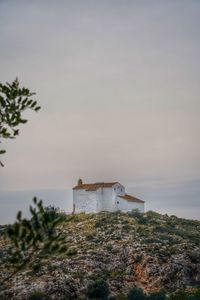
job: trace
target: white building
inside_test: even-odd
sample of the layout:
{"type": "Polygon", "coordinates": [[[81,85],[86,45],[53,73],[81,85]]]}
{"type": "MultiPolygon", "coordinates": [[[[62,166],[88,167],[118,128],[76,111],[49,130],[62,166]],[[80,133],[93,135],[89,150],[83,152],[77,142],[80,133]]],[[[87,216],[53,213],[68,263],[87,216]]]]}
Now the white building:
{"type": "Polygon", "coordinates": [[[73,213],[79,213],[83,212],[90,213],[96,213],[102,211],[108,211],[112,212],[119,211],[125,212],[130,211],[137,208],[140,212],[144,212],[144,201],[132,196],[126,194],[124,186],[117,182],[113,182],[105,183],[103,182],[88,184],[83,183],[81,179],[79,179],[78,183],[73,189],[73,213]]]}

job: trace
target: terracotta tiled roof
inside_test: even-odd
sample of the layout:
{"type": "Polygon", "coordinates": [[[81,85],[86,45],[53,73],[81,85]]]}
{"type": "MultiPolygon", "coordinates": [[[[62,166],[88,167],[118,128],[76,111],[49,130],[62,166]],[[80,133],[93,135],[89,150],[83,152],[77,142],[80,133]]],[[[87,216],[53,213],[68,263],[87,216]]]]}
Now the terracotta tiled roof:
{"type": "Polygon", "coordinates": [[[73,188],[74,190],[81,189],[85,189],[87,191],[95,191],[99,188],[109,188],[116,184],[117,183],[119,182],[108,182],[110,183],[98,182],[100,183],[86,184],[82,184],[78,185],[73,188]]]}
{"type": "Polygon", "coordinates": [[[130,202],[144,203],[144,201],[137,198],[133,196],[126,194],[123,196],[117,196],[130,202]]]}

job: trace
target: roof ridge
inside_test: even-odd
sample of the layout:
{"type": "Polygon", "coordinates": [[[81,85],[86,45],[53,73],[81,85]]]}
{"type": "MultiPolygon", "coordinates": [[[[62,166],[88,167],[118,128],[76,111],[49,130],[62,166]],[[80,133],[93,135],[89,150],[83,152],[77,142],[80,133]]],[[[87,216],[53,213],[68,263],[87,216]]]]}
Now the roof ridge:
{"type": "Polygon", "coordinates": [[[77,185],[74,187],[72,188],[75,189],[82,189],[91,190],[89,189],[96,190],[98,188],[103,187],[101,188],[111,187],[115,184],[119,182],[97,182],[95,183],[84,183],[77,185]]]}
{"type": "Polygon", "coordinates": [[[130,202],[144,203],[146,201],[140,200],[142,199],[137,198],[134,196],[127,194],[123,195],[119,195],[118,197],[122,198],[130,202]]]}

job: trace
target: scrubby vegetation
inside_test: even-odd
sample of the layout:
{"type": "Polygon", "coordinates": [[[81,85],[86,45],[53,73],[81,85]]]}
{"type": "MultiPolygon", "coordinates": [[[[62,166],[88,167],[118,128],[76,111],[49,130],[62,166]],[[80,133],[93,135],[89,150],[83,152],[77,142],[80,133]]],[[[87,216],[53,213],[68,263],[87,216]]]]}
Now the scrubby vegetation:
{"type": "Polygon", "coordinates": [[[104,300],[108,299],[109,293],[109,287],[107,283],[104,279],[101,278],[89,284],[87,288],[86,297],[90,299],[100,299],[104,300]]]}
{"type": "MultiPolygon", "coordinates": [[[[65,237],[66,251],[57,255],[46,253],[43,258],[42,264],[34,270],[28,267],[15,276],[14,280],[6,285],[6,289],[3,293],[9,293],[11,300],[14,294],[17,299],[25,299],[32,289],[33,283],[35,289],[45,293],[52,299],[95,299],[114,299],[177,300],[193,300],[200,299],[198,287],[200,280],[200,221],[180,219],[174,216],[162,215],[151,211],[144,214],[134,211],[127,214],[123,213],[112,213],[104,212],[97,214],[62,215],[63,220],[58,229],[65,237]]],[[[1,242],[0,257],[4,257],[5,242],[1,242]]],[[[4,277],[7,270],[2,268],[0,275],[4,277]]]]}
{"type": "MultiPolygon", "coordinates": [[[[88,299],[99,300],[97,299],[106,300],[200,300],[200,288],[196,288],[192,290],[187,291],[183,290],[178,290],[174,292],[167,292],[163,290],[158,291],[150,293],[146,293],[140,288],[134,288],[130,289],[127,295],[123,294],[119,294],[114,296],[111,295],[107,282],[101,278],[95,281],[91,282],[88,286],[86,291],[84,295],[82,295],[81,299],[88,299]]],[[[28,295],[28,300],[49,300],[54,299],[42,291],[33,291],[28,295]]],[[[71,299],[66,296],[58,299],[63,300],[71,299]]]]}

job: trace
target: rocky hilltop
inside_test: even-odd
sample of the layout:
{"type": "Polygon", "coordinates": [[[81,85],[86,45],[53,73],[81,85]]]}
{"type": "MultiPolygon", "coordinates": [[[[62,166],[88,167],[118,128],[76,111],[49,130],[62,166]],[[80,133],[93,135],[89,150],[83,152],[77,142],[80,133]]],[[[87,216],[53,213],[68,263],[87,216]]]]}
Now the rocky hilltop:
{"type": "MultiPolygon", "coordinates": [[[[51,296],[51,299],[85,299],[85,294],[88,286],[97,279],[101,278],[107,282],[111,295],[127,294],[130,289],[134,287],[142,288],[147,293],[163,289],[170,291],[185,288],[191,288],[200,285],[200,221],[195,221],[177,218],[176,216],[161,215],[154,212],[149,212],[142,214],[135,211],[129,213],[110,213],[104,212],[97,214],[81,214],[67,217],[59,228],[66,236],[68,248],[63,255],[47,257],[45,263],[33,271],[28,269],[22,271],[17,274],[6,284],[6,288],[0,295],[0,299],[28,299],[28,295],[34,291],[41,291],[51,296]]],[[[1,275],[5,275],[6,270],[1,268],[1,275]]]]}

